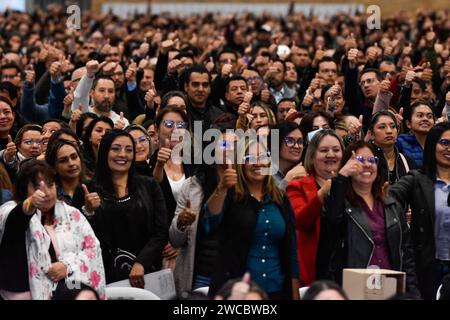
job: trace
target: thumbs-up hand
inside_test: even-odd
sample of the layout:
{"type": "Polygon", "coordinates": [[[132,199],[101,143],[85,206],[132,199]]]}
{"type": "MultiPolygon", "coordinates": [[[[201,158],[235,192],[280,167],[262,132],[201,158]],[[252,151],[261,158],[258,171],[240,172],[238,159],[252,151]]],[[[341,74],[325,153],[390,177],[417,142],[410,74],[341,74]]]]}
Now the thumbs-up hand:
{"type": "Polygon", "coordinates": [[[86,185],[82,183],[83,192],[84,190],[85,202],[85,207],[86,211],[91,213],[95,211],[96,209],[100,207],[101,203],[101,200],[97,192],[90,193],[86,185]]]}
{"type": "Polygon", "coordinates": [[[329,192],[331,188],[332,183],[332,179],[327,179],[325,182],[318,191],[317,194],[320,200],[323,202],[325,197],[326,197],[329,192]]]}
{"type": "Polygon", "coordinates": [[[390,91],[391,81],[391,75],[389,74],[387,74],[384,80],[383,79],[380,85],[380,90],[384,92],[388,92],[390,91]]]}
{"type": "Polygon", "coordinates": [[[247,91],[244,96],[243,101],[243,102],[250,103],[253,97],[253,93],[251,91],[247,91]]]}
{"type": "Polygon", "coordinates": [[[77,122],[80,118],[83,113],[82,110],[82,105],[80,104],[77,109],[73,112],[70,119],[69,124],[76,124],[77,122]]]}
{"type": "Polygon", "coordinates": [[[404,119],[403,116],[404,109],[402,108],[400,108],[399,113],[396,113],[395,115],[397,122],[399,128],[400,128],[404,119]]]}
{"type": "Polygon", "coordinates": [[[426,82],[431,81],[433,76],[433,69],[432,71],[431,66],[430,62],[427,62],[424,67],[424,69],[420,78],[426,82]]]}
{"type": "Polygon", "coordinates": [[[38,189],[34,191],[34,193],[24,202],[28,202],[31,206],[25,210],[29,213],[34,212],[35,209],[41,209],[45,206],[48,201],[47,196],[49,193],[49,191],[44,181],[41,180],[38,189]]]}
{"type": "Polygon", "coordinates": [[[150,88],[147,92],[144,98],[145,102],[146,100],[146,105],[149,109],[153,109],[154,104],[154,100],[157,94],[153,81],[150,86],[150,88]]]}
{"type": "Polygon", "coordinates": [[[61,55],[59,59],[60,60],[55,61],[50,65],[49,72],[51,77],[53,81],[57,81],[61,76],[62,64],[63,59],[62,61],[61,55]]]}
{"type": "Polygon", "coordinates": [[[409,42],[408,45],[403,48],[401,56],[409,56],[412,52],[413,49],[412,46],[411,42],[409,42]]]}
{"type": "Polygon", "coordinates": [[[359,50],[355,48],[353,48],[348,51],[347,58],[349,62],[349,67],[352,69],[356,67],[356,63],[359,50]]]}
{"type": "Polygon", "coordinates": [[[177,226],[179,230],[186,226],[190,226],[195,220],[196,218],[196,214],[192,212],[191,208],[191,204],[189,199],[187,199],[185,208],[178,214],[177,222],[177,226]]]}
{"type": "Polygon", "coordinates": [[[34,83],[35,77],[35,73],[34,69],[29,69],[25,70],[25,82],[30,83],[34,83]]]}
{"type": "Polygon", "coordinates": [[[108,62],[104,61],[100,64],[99,63],[97,60],[91,60],[86,63],[87,76],[90,78],[93,78],[98,71],[108,62]]]}
{"type": "Polygon", "coordinates": [[[235,283],[231,289],[231,293],[227,300],[244,300],[249,292],[250,290],[250,273],[246,272],[242,278],[242,280],[235,283]]]}
{"type": "Polygon", "coordinates": [[[157,161],[162,164],[164,164],[170,159],[172,151],[171,148],[170,140],[167,138],[163,141],[162,147],[159,149],[157,157],[157,161]]]}
{"type": "Polygon", "coordinates": [[[352,156],[347,162],[340,170],[339,173],[340,174],[346,177],[349,177],[358,175],[362,170],[362,166],[361,162],[356,159],[356,155],[354,151],[352,151],[352,156]]]}
{"type": "Polygon", "coordinates": [[[231,59],[228,59],[226,65],[225,63],[222,67],[221,74],[222,78],[226,78],[230,76],[233,66],[231,62],[231,59]]]}
{"type": "Polygon", "coordinates": [[[313,61],[314,66],[316,66],[323,58],[325,53],[321,45],[316,51],[314,56],[313,61]]]}
{"type": "Polygon", "coordinates": [[[161,51],[161,53],[166,54],[174,47],[174,41],[169,39],[162,42],[160,47],[161,51]]]}
{"type": "Polygon", "coordinates": [[[209,72],[212,72],[213,71],[215,66],[214,62],[213,57],[210,57],[207,63],[206,62],[206,66],[205,66],[209,72]]]}
{"type": "Polygon", "coordinates": [[[316,73],[314,80],[313,78],[310,84],[309,89],[310,94],[313,93],[316,89],[320,88],[320,77],[318,73],[316,73]]]}
{"type": "Polygon", "coordinates": [[[217,188],[221,191],[225,191],[235,186],[237,182],[237,173],[235,169],[233,169],[232,162],[228,159],[227,158],[226,168],[224,172],[220,175],[220,178],[219,183],[217,188]]]}
{"type": "Polygon", "coordinates": [[[173,74],[177,72],[182,66],[182,64],[181,60],[177,59],[172,59],[168,64],[168,65],[167,69],[169,74],[173,74]]]}
{"type": "Polygon", "coordinates": [[[146,56],[148,54],[150,47],[149,42],[148,44],[146,37],[144,41],[140,46],[138,52],[139,56],[142,58],[146,56]]]}
{"type": "Polygon", "coordinates": [[[262,91],[261,92],[261,101],[268,103],[270,99],[271,94],[269,90],[268,84],[266,83],[264,83],[264,87],[262,91]]]}
{"type": "Polygon", "coordinates": [[[12,139],[11,135],[8,135],[8,142],[6,148],[5,154],[5,158],[6,162],[11,162],[13,161],[15,156],[16,156],[17,150],[16,146],[12,139]]]}
{"type": "Polygon", "coordinates": [[[415,74],[414,70],[408,70],[406,73],[405,80],[405,84],[409,86],[412,83],[416,76],[416,72],[415,74]]]}
{"type": "Polygon", "coordinates": [[[129,65],[127,70],[125,74],[125,78],[126,78],[128,83],[135,83],[136,81],[136,79],[137,65],[135,61],[132,61],[129,65]]]}
{"type": "Polygon", "coordinates": [[[123,112],[120,112],[120,116],[118,120],[115,122],[114,127],[114,128],[119,129],[123,129],[125,126],[124,116],[123,112]]]}
{"type": "Polygon", "coordinates": [[[375,43],[374,46],[369,47],[367,50],[367,59],[372,63],[373,63],[377,60],[378,56],[378,48],[379,50],[377,43],[375,43]]]}

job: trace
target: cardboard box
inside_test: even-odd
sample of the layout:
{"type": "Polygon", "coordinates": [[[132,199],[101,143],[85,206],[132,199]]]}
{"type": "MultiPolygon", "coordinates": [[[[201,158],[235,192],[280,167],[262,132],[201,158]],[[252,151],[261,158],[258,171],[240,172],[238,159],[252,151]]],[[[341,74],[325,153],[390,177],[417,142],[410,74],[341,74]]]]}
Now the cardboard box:
{"type": "Polygon", "coordinates": [[[406,281],[406,275],[404,272],[382,269],[343,269],[343,288],[350,300],[384,300],[389,298],[396,294],[405,293],[406,281]]]}

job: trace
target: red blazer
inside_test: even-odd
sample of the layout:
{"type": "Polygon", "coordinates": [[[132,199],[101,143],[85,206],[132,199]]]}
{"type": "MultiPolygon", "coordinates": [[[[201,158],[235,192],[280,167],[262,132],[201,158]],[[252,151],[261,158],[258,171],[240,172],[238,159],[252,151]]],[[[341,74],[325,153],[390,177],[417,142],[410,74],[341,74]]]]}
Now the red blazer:
{"type": "Polygon", "coordinates": [[[303,286],[308,286],[316,279],[316,258],[320,232],[320,213],[323,205],[317,194],[318,191],[314,177],[310,175],[301,179],[291,181],[287,186],[286,190],[295,214],[295,219],[297,234],[297,246],[300,274],[300,279],[303,286]]]}

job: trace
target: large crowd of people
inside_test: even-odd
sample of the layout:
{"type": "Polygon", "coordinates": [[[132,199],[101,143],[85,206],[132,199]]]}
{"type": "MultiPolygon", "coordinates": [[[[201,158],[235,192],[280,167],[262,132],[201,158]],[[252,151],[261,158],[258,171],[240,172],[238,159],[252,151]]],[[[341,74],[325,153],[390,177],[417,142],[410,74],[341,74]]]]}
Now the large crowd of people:
{"type": "Polygon", "coordinates": [[[406,294],[415,299],[435,299],[439,286],[450,282],[450,10],[406,12],[382,20],[380,29],[367,29],[365,13],[348,14],[340,13],[325,19],[289,11],[285,16],[205,13],[183,16],[172,13],[138,15],[125,20],[113,15],[82,12],[80,29],[67,28],[64,7],[54,5],[30,13],[6,11],[0,15],[0,299],[72,299],[83,296],[104,300],[106,284],[127,279],[132,287],[145,288],[145,274],[169,268],[173,271],[178,296],[207,286],[209,298],[298,300],[300,287],[310,287],[306,300],[318,296],[348,299],[341,287],[344,268],[380,268],[406,272],[406,294]],[[174,151],[194,144],[196,127],[219,130],[219,138],[200,142],[200,152],[213,151],[214,163],[193,160],[197,152],[184,150],[180,162],[174,151]],[[81,289],[70,290],[72,283],[82,283],[81,289]],[[252,134],[241,136],[239,130],[252,134]]]}

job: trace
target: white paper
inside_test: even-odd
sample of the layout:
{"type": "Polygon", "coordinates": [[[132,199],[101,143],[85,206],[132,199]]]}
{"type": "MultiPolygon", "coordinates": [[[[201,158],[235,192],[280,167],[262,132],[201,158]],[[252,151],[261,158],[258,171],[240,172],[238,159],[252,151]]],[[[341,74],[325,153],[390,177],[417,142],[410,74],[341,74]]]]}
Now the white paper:
{"type": "MultiPolygon", "coordinates": [[[[173,273],[170,269],[166,269],[155,272],[146,274],[145,273],[144,278],[145,284],[144,289],[150,291],[155,294],[163,300],[170,300],[176,298],[176,293],[174,280],[173,273]]],[[[107,287],[131,287],[128,279],[108,284],[107,287]]]]}

